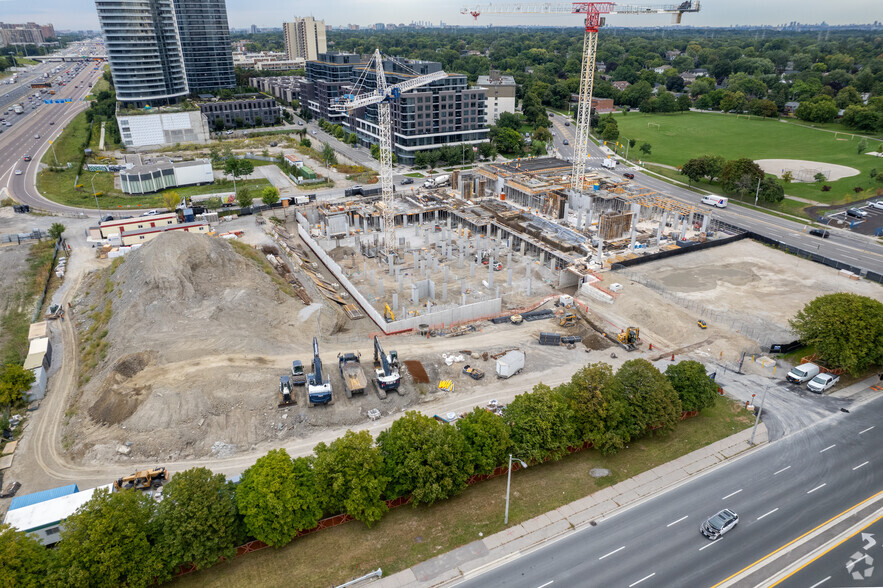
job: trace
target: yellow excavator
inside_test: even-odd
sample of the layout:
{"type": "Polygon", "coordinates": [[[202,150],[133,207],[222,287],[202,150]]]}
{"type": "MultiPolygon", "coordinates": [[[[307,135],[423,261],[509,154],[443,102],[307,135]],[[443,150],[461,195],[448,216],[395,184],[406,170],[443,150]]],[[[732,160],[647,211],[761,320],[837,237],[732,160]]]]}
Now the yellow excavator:
{"type": "Polygon", "coordinates": [[[567,312],[559,318],[559,326],[564,327],[571,327],[575,325],[577,318],[575,314],[571,312],[567,312]]]}
{"type": "Polygon", "coordinates": [[[156,488],[162,485],[167,478],[167,470],[163,467],[158,467],[153,469],[136,472],[128,476],[122,477],[113,482],[113,486],[114,490],[118,491],[126,489],[132,489],[145,490],[152,487],[156,488]]]}
{"type": "Polygon", "coordinates": [[[626,327],[628,328],[617,335],[617,340],[626,350],[630,351],[636,348],[639,344],[639,328],[635,327],[626,327]]]}
{"type": "Polygon", "coordinates": [[[395,321],[395,316],[392,310],[389,305],[390,304],[385,304],[384,316],[387,322],[391,322],[395,321]]]}

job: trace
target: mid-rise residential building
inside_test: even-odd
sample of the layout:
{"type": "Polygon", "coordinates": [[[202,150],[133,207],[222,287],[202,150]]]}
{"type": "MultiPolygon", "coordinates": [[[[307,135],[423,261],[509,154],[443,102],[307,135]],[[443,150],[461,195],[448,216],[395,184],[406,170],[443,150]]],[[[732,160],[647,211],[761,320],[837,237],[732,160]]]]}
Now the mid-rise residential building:
{"type": "MultiPolygon", "coordinates": [[[[462,145],[464,149],[486,141],[488,136],[486,94],[484,88],[469,88],[466,76],[462,74],[450,74],[443,78],[423,87],[403,93],[391,105],[394,150],[400,162],[412,165],[417,151],[427,150],[446,145],[462,145]]],[[[347,113],[331,109],[334,100],[354,91],[357,82],[362,81],[358,92],[369,92],[376,87],[376,72],[360,55],[344,53],[326,53],[306,63],[306,77],[252,78],[250,84],[285,101],[297,100],[311,115],[340,125],[349,132],[355,133],[363,145],[379,143],[378,110],[376,104],[347,113]]],[[[415,77],[441,71],[441,64],[435,61],[384,60],[383,66],[388,84],[396,84],[415,77]]]]}
{"type": "Polygon", "coordinates": [[[277,124],[281,119],[281,108],[273,98],[268,98],[259,94],[237,95],[233,100],[227,100],[199,103],[198,105],[207,122],[212,129],[218,130],[222,127],[218,121],[222,122],[225,128],[245,125],[250,126],[266,124],[277,124]]]}
{"type": "Polygon", "coordinates": [[[191,93],[212,89],[235,87],[235,78],[225,0],[174,0],[175,10],[188,87],[191,93]]]}
{"type": "Polygon", "coordinates": [[[47,40],[55,37],[54,27],[50,24],[46,25],[42,25],[32,22],[21,24],[6,23],[0,22],[0,47],[14,45],[34,45],[39,46],[45,44],[47,40]]]}
{"type": "Polygon", "coordinates": [[[499,71],[491,70],[488,76],[479,76],[477,81],[476,86],[485,90],[486,94],[486,113],[489,120],[496,124],[500,115],[504,112],[515,113],[516,105],[516,94],[517,84],[512,76],[502,76],[499,71]]]}
{"type": "Polygon", "coordinates": [[[283,23],[283,31],[284,43],[288,59],[302,58],[308,60],[316,60],[320,54],[327,52],[326,29],[324,21],[318,21],[309,16],[302,18],[297,18],[292,22],[283,23]]]}
{"type": "Polygon", "coordinates": [[[174,0],[95,0],[98,16],[104,35],[106,49],[118,101],[140,107],[150,105],[175,103],[188,94],[188,88],[183,57],[175,12],[174,0]]]}

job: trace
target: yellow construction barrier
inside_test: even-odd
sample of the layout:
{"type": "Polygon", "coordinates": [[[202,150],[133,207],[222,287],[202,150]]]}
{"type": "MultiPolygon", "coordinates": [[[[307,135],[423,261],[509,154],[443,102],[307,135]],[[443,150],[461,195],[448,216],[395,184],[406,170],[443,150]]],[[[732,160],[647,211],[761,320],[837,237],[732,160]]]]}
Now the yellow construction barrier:
{"type": "Polygon", "coordinates": [[[453,392],[454,388],[454,384],[452,380],[443,380],[439,382],[438,389],[446,391],[453,392]]]}

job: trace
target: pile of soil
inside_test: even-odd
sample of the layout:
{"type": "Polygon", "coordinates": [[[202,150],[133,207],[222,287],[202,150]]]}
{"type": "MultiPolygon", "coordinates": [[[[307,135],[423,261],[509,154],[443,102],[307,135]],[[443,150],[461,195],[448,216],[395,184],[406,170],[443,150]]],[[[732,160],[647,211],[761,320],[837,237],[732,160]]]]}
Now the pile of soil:
{"type": "Polygon", "coordinates": [[[261,442],[299,433],[296,429],[302,418],[280,420],[274,401],[279,375],[284,373],[293,356],[306,354],[317,323],[303,312],[303,304],[281,292],[266,273],[252,261],[237,253],[226,240],[181,232],[170,232],[129,253],[118,267],[92,273],[83,289],[89,293],[76,301],[73,314],[81,337],[91,324],[89,309],[111,301],[112,315],[106,327],[107,355],[96,367],[76,400],[76,415],[68,425],[68,438],[73,438],[73,455],[103,459],[114,458],[119,445],[132,441],[130,458],[147,457],[160,459],[209,455],[218,442],[242,450],[261,442]]]}

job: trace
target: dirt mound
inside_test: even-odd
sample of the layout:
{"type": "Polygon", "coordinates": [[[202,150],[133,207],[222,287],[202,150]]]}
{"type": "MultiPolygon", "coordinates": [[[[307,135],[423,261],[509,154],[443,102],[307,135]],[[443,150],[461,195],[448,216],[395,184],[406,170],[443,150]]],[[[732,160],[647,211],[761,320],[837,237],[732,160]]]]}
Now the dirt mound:
{"type": "Polygon", "coordinates": [[[107,355],[97,365],[79,397],[79,415],[68,424],[70,432],[77,431],[74,453],[92,447],[111,447],[133,440],[132,455],[157,457],[170,454],[209,455],[217,442],[247,450],[251,445],[279,435],[271,429],[274,413],[267,414],[266,424],[254,416],[266,413],[266,393],[272,395],[278,377],[280,358],[305,352],[315,328],[315,320],[299,321],[303,303],[284,294],[260,265],[240,254],[225,240],[181,232],[171,232],[154,239],[107,269],[94,274],[85,288],[89,294],[77,302],[76,315],[81,336],[93,323],[91,314],[82,309],[101,308],[110,299],[112,312],[106,326],[107,355]]]}

